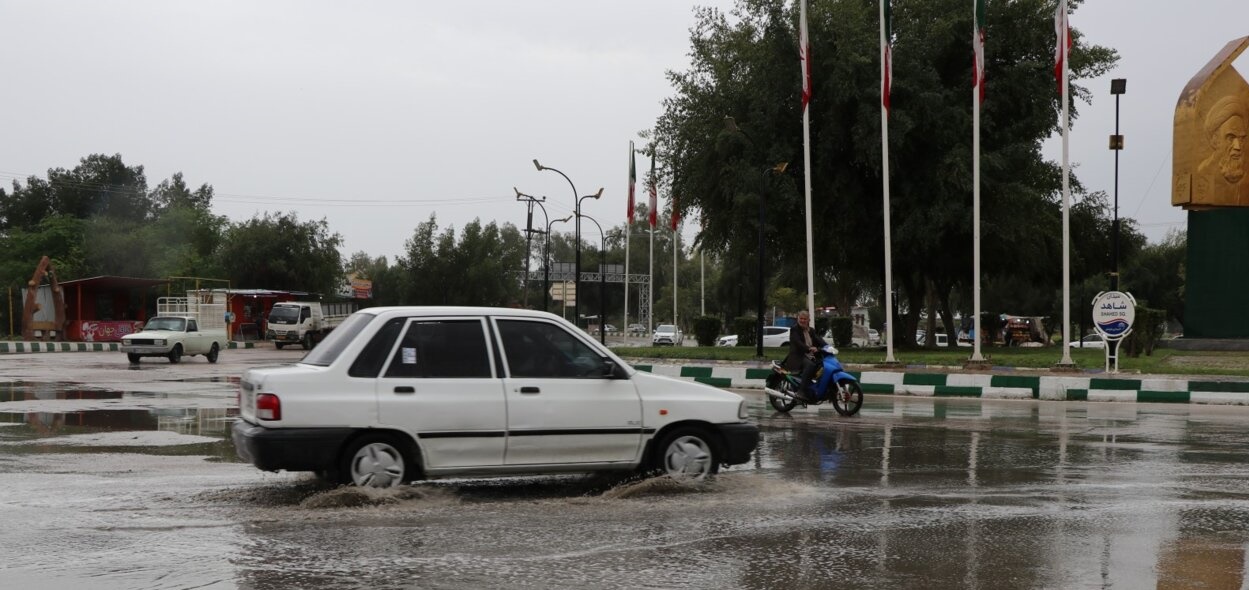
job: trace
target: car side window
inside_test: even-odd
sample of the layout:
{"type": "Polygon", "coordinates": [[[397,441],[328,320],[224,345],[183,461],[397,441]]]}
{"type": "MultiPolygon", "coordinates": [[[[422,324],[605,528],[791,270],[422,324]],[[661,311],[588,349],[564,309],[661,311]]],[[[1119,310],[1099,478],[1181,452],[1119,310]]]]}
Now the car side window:
{"type": "Polygon", "coordinates": [[[522,320],[498,320],[498,328],[507,361],[509,373],[512,377],[533,378],[599,378],[604,376],[605,361],[598,352],[558,325],[545,322],[522,320]]]}
{"type": "MultiPolygon", "coordinates": [[[[349,376],[369,378],[378,376],[407,318],[396,318],[390,320],[383,326],[377,332],[357,357],[348,371],[349,376]]],[[[359,322],[353,322],[354,326],[359,322]]]]}
{"type": "Polygon", "coordinates": [[[483,323],[480,319],[463,320],[414,320],[409,323],[384,375],[388,378],[488,378],[492,377],[483,323]]]}
{"type": "Polygon", "coordinates": [[[187,326],[187,332],[194,332],[198,331],[197,326],[196,320],[189,320],[187,326]]]}

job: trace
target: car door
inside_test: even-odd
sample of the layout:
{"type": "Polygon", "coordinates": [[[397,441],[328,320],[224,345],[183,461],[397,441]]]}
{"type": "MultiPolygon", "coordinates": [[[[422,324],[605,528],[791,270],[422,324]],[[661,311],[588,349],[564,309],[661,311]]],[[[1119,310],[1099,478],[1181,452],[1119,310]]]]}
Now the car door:
{"type": "Polygon", "coordinates": [[[607,361],[596,348],[560,324],[540,318],[494,318],[507,373],[504,384],[507,407],[507,440],[505,464],[512,465],[617,462],[634,461],[640,453],[642,438],[641,402],[632,380],[606,376],[607,361]]]}
{"type": "Polygon", "coordinates": [[[502,465],[505,444],[506,410],[502,382],[495,373],[494,353],[488,345],[487,324],[484,317],[416,317],[407,321],[377,382],[379,423],[413,433],[419,442],[427,468],[445,468],[502,465]]]}
{"type": "Polygon", "coordinates": [[[185,336],[183,343],[183,353],[188,355],[204,353],[205,349],[203,342],[204,338],[204,334],[199,331],[197,320],[192,319],[188,319],[185,336]]]}

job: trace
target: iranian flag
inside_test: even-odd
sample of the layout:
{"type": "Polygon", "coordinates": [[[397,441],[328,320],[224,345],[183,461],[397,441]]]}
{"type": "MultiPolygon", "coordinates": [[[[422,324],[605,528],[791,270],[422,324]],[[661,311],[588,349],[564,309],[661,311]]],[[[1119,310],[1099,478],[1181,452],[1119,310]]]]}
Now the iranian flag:
{"type": "Polygon", "coordinates": [[[657,225],[657,181],[655,165],[655,156],[652,154],[651,170],[649,188],[649,212],[648,219],[650,227],[653,228],[657,225]]]}
{"type": "Polygon", "coordinates": [[[631,225],[634,220],[635,214],[635,196],[636,174],[634,144],[630,140],[629,149],[629,172],[628,191],[627,214],[627,224],[631,225]]]}
{"type": "Polygon", "coordinates": [[[800,7],[800,45],[799,49],[800,57],[800,65],[802,73],[802,92],[801,99],[804,112],[812,96],[811,69],[811,59],[809,38],[808,33],[806,9],[806,0],[802,0],[800,7]]]}
{"type": "Polygon", "coordinates": [[[891,83],[892,71],[892,42],[891,19],[891,5],[890,0],[881,0],[883,13],[882,22],[882,43],[881,47],[882,63],[882,86],[881,90],[882,104],[887,112],[890,108],[891,83]]]}
{"type": "Polygon", "coordinates": [[[1063,70],[1069,50],[1072,45],[1068,20],[1066,0],[1060,0],[1055,15],[1055,30],[1056,34],[1055,61],[1054,71],[1059,95],[1063,94],[1064,86],[1063,70]]]}
{"type": "Polygon", "coordinates": [[[973,74],[973,86],[979,89],[979,102],[983,103],[985,95],[985,25],[986,21],[985,14],[985,0],[975,0],[975,28],[973,41],[975,60],[973,74]]]}

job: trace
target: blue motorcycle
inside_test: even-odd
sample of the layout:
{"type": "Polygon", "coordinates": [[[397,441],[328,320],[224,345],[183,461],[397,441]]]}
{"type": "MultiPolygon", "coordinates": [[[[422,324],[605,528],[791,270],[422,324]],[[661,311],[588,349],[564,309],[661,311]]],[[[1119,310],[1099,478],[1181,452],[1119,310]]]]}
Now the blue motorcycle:
{"type": "Polygon", "coordinates": [[[801,384],[801,373],[787,371],[779,361],[772,361],[772,371],[765,382],[765,390],[773,407],[780,412],[788,412],[797,406],[817,405],[831,401],[839,414],[843,416],[853,416],[861,409],[863,401],[862,389],[856,378],[845,370],[836,357],[837,349],[831,345],[827,345],[819,353],[822,358],[822,367],[818,369],[811,386],[803,396],[796,396],[801,384]]]}

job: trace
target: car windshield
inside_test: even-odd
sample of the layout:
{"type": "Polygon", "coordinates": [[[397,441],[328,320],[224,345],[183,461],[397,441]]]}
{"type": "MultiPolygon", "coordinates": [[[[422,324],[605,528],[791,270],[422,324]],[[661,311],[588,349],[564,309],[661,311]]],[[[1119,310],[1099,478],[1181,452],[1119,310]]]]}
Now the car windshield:
{"type": "Polygon", "coordinates": [[[285,306],[274,306],[271,310],[268,319],[270,323],[295,323],[299,316],[299,310],[297,307],[285,306]]]}
{"type": "Polygon", "coordinates": [[[185,318],[171,317],[157,317],[148,321],[145,328],[146,330],[161,331],[184,331],[186,324],[185,318]]]}
{"type": "Polygon", "coordinates": [[[656,332],[668,333],[675,332],[675,327],[672,325],[661,325],[656,328],[656,332]]]}

